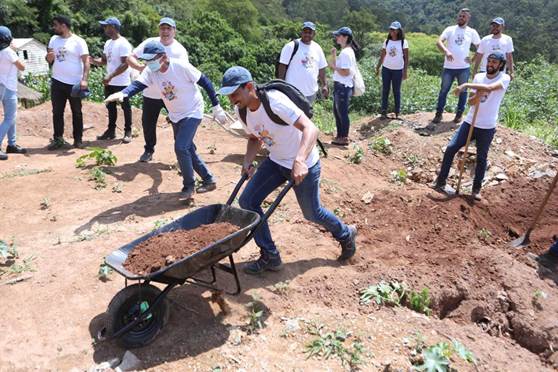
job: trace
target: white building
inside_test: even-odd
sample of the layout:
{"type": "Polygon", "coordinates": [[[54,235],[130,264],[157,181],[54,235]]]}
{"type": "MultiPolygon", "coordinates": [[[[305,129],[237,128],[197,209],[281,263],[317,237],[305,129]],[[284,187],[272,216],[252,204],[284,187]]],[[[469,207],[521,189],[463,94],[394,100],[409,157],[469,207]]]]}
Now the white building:
{"type": "Polygon", "coordinates": [[[26,68],[21,74],[22,77],[28,74],[39,75],[45,75],[49,73],[49,65],[45,58],[47,51],[47,47],[36,39],[30,38],[16,38],[12,40],[17,50],[17,55],[24,61],[26,68]]]}

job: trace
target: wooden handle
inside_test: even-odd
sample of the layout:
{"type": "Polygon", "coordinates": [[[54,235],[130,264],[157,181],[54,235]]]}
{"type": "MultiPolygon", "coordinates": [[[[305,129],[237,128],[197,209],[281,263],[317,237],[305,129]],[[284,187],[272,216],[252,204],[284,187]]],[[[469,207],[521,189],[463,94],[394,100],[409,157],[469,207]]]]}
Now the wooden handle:
{"type": "Polygon", "coordinates": [[[540,206],[538,211],[531,225],[528,230],[529,232],[533,230],[535,226],[538,222],[551,195],[555,187],[558,182],[558,171],[551,184],[541,205],[540,206]]]}
{"type": "Polygon", "coordinates": [[[480,101],[477,105],[475,105],[473,118],[471,123],[466,142],[464,152],[462,156],[461,160],[459,163],[459,172],[458,183],[456,189],[456,194],[459,194],[461,184],[462,176],[464,169],[465,160],[466,160],[468,152],[468,149],[472,136],[478,113],[480,105],[480,101]]]}

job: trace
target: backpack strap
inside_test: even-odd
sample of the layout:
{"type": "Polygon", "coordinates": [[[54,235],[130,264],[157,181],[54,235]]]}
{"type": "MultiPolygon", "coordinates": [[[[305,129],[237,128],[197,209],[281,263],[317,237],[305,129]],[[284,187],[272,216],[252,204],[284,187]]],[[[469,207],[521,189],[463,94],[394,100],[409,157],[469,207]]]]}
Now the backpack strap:
{"type": "Polygon", "coordinates": [[[294,46],[293,51],[288,64],[287,63],[287,68],[288,70],[288,65],[289,67],[293,59],[299,48],[299,41],[300,40],[297,39],[293,40],[294,44],[294,46]]]}

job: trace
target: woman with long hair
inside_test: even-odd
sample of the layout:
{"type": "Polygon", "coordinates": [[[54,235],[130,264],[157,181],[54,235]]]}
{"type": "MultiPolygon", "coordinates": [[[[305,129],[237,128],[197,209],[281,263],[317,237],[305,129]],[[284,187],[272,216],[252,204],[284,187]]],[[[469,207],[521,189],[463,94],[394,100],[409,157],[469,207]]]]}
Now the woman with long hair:
{"type": "Polygon", "coordinates": [[[382,68],[382,91],[381,114],[382,120],[387,118],[388,100],[391,86],[393,91],[395,107],[394,111],[397,119],[401,109],[401,85],[403,80],[407,79],[407,72],[409,61],[409,50],[408,43],[404,36],[404,32],[399,21],[395,21],[391,23],[387,38],[384,43],[378,63],[376,67],[376,75],[378,75],[380,70],[380,65],[382,68]]]}
{"type": "Polygon", "coordinates": [[[332,58],[329,66],[333,71],[334,88],[333,95],[334,100],[333,107],[337,131],[337,135],[332,144],[346,147],[349,143],[349,130],[350,126],[349,111],[349,105],[354,86],[354,79],[356,68],[356,61],[355,52],[360,48],[353,38],[352,30],[348,27],[342,27],[333,33],[336,44],[340,46],[341,50],[337,57],[337,49],[333,48],[331,51],[332,58]]]}

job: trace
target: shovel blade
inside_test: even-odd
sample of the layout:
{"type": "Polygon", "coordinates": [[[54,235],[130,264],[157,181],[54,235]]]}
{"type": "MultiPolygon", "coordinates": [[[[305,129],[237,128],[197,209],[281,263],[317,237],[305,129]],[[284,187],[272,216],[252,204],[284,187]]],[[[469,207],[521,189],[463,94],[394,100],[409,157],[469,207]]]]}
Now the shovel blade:
{"type": "Polygon", "coordinates": [[[524,235],[514,240],[510,243],[510,246],[516,248],[520,248],[528,246],[530,243],[529,234],[524,234],[524,235]]]}

